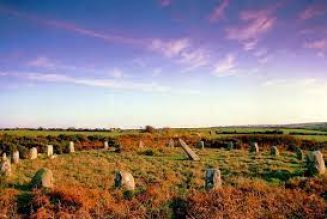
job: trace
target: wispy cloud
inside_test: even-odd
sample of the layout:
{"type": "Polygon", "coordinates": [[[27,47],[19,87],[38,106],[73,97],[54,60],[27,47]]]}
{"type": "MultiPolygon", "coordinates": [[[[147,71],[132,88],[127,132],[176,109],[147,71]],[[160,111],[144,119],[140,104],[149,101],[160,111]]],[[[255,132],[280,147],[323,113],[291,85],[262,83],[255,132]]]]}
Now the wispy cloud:
{"type": "Polygon", "coordinates": [[[164,7],[168,7],[169,6],[172,4],[172,0],[159,0],[159,2],[160,6],[164,7]]]}
{"type": "Polygon", "coordinates": [[[115,79],[105,79],[87,78],[83,78],[70,76],[63,74],[49,74],[34,72],[2,72],[1,76],[7,76],[21,78],[29,81],[36,82],[43,82],[62,83],[66,83],[80,85],[95,87],[99,87],[111,89],[126,90],[135,90],[147,92],[168,92],[171,90],[170,87],[164,86],[159,84],[155,82],[148,83],[131,81],[115,79]]]}
{"type": "Polygon", "coordinates": [[[314,4],[309,6],[299,13],[299,19],[303,20],[307,20],[311,19],[315,17],[321,16],[327,14],[327,5],[325,4],[314,4]]]}
{"type": "Polygon", "coordinates": [[[320,50],[327,49],[327,37],[326,39],[322,39],[309,42],[306,42],[304,45],[305,48],[314,49],[320,50]]]}
{"type": "Polygon", "coordinates": [[[108,72],[108,75],[113,78],[120,79],[124,77],[125,76],[124,72],[120,69],[116,67],[117,68],[114,68],[108,72]]]}
{"type": "Polygon", "coordinates": [[[210,13],[209,20],[211,22],[217,22],[221,20],[225,15],[225,11],[228,6],[230,2],[230,0],[222,0],[221,3],[216,6],[211,14],[210,13]]]}
{"type": "Polygon", "coordinates": [[[241,12],[240,17],[244,24],[232,27],[226,28],[226,38],[230,40],[235,40],[243,44],[244,50],[250,50],[254,49],[260,37],[265,33],[272,29],[276,21],[276,17],[272,15],[273,9],[266,9],[268,10],[250,11],[245,11],[241,12]]]}
{"type": "Polygon", "coordinates": [[[182,39],[177,39],[165,41],[160,39],[154,39],[150,45],[150,49],[157,52],[162,54],[167,57],[176,60],[177,63],[179,63],[183,64],[187,66],[188,70],[203,66],[207,64],[209,56],[208,51],[204,50],[205,49],[196,48],[193,46],[188,38],[180,38],[182,39]]]}
{"type": "Polygon", "coordinates": [[[51,68],[55,66],[54,62],[48,58],[44,56],[39,56],[32,60],[27,63],[29,66],[36,67],[47,68],[51,68]]]}
{"type": "Polygon", "coordinates": [[[27,20],[44,25],[53,27],[82,35],[103,40],[112,43],[131,44],[129,45],[143,46],[147,45],[147,44],[146,40],[142,39],[138,39],[134,37],[128,37],[120,35],[114,34],[103,33],[99,31],[84,27],[77,24],[72,23],[64,21],[54,20],[50,19],[46,19],[42,17],[29,14],[18,11],[0,6],[0,11],[9,14],[13,16],[20,17],[27,20]]]}
{"type": "Polygon", "coordinates": [[[260,85],[263,87],[269,89],[291,89],[310,94],[321,95],[325,96],[327,92],[327,81],[315,78],[303,78],[301,79],[274,79],[265,81],[260,85]]]}
{"type": "Polygon", "coordinates": [[[268,49],[262,48],[254,50],[253,54],[257,59],[258,63],[262,64],[266,64],[267,63],[273,58],[272,54],[270,54],[268,49]]]}
{"type": "Polygon", "coordinates": [[[225,56],[224,59],[220,60],[215,66],[213,73],[216,76],[220,76],[220,77],[224,76],[233,75],[235,72],[235,57],[233,54],[229,54],[225,56]]]}
{"type": "Polygon", "coordinates": [[[185,38],[183,38],[179,39],[166,41],[164,41],[160,39],[154,39],[150,45],[150,49],[156,51],[165,55],[166,56],[171,58],[172,57],[180,55],[181,53],[190,47],[190,43],[189,39],[185,38]]]}

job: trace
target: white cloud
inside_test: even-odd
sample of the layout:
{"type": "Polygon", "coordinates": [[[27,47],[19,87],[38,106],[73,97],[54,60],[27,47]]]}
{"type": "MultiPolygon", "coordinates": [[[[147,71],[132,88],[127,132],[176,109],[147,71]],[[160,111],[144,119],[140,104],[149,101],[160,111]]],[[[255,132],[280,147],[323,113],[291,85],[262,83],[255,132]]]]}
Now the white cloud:
{"type": "Polygon", "coordinates": [[[47,68],[51,68],[55,66],[55,64],[48,58],[44,56],[40,56],[32,60],[27,63],[29,66],[36,67],[47,68]]]}
{"type": "Polygon", "coordinates": [[[327,48],[327,37],[326,39],[322,39],[310,42],[306,42],[304,45],[304,49],[305,48],[313,49],[322,50],[327,48]]]}
{"type": "Polygon", "coordinates": [[[217,5],[214,9],[210,16],[209,17],[209,21],[213,22],[217,22],[224,17],[226,8],[227,8],[230,2],[230,0],[222,0],[221,4],[217,5]]]}
{"type": "Polygon", "coordinates": [[[204,49],[196,48],[193,46],[188,38],[183,38],[179,39],[164,41],[159,39],[153,40],[150,46],[150,49],[164,55],[165,56],[174,60],[178,63],[183,64],[187,66],[187,70],[192,70],[199,67],[204,66],[208,64],[208,60],[210,56],[208,51],[204,49]]]}
{"type": "Polygon", "coordinates": [[[163,71],[162,68],[157,67],[157,68],[154,69],[152,75],[153,76],[155,77],[156,76],[160,75],[162,72],[163,71]]]}
{"type": "Polygon", "coordinates": [[[170,58],[181,54],[181,52],[186,50],[186,49],[190,47],[190,44],[189,39],[185,38],[180,39],[165,41],[158,39],[153,40],[150,46],[150,49],[158,52],[161,53],[170,58]]]}
{"type": "Polygon", "coordinates": [[[253,41],[244,42],[243,44],[243,48],[245,51],[249,51],[255,49],[256,46],[258,42],[257,40],[253,40],[253,41]]]}
{"type": "Polygon", "coordinates": [[[108,72],[109,76],[111,76],[113,78],[119,79],[124,77],[124,74],[122,70],[118,68],[115,68],[108,72]]]}
{"type": "Polygon", "coordinates": [[[277,89],[292,89],[295,91],[302,92],[308,94],[318,94],[325,95],[327,92],[327,81],[321,80],[322,79],[310,78],[303,78],[301,79],[278,79],[268,80],[262,83],[262,87],[277,89]]]}
{"type": "Polygon", "coordinates": [[[259,39],[262,35],[272,29],[277,19],[272,15],[272,9],[267,10],[253,11],[245,11],[241,13],[240,18],[244,23],[244,24],[232,27],[226,28],[226,38],[230,40],[235,40],[242,43],[245,50],[252,50],[256,46],[259,39]]]}
{"type": "Polygon", "coordinates": [[[214,69],[214,75],[219,76],[224,76],[231,75],[235,73],[235,56],[232,54],[227,54],[225,58],[219,61],[216,65],[214,69]]]}
{"type": "Polygon", "coordinates": [[[65,83],[89,86],[96,87],[100,87],[112,89],[127,90],[136,90],[150,92],[169,92],[171,87],[164,86],[154,82],[149,83],[130,81],[125,80],[109,79],[82,78],[70,76],[62,74],[49,74],[29,72],[12,72],[5,75],[8,76],[22,78],[26,79],[30,81],[39,82],[65,83]]]}
{"type": "Polygon", "coordinates": [[[204,66],[208,64],[209,54],[205,51],[200,49],[196,49],[198,50],[184,51],[181,53],[180,62],[181,63],[183,63],[189,66],[189,68],[187,69],[191,70],[199,67],[204,66]]]}

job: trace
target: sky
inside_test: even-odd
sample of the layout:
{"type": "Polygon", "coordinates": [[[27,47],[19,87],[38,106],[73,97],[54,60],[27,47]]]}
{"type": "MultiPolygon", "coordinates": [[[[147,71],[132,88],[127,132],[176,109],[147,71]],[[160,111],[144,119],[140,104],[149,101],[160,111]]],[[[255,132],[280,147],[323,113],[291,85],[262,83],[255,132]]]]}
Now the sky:
{"type": "Polygon", "coordinates": [[[45,127],[108,128],[112,127],[135,128],[151,125],[158,127],[202,127],[235,125],[278,124],[327,121],[327,0],[321,0],[189,0],[46,0],[0,0],[0,127],[45,127]]]}

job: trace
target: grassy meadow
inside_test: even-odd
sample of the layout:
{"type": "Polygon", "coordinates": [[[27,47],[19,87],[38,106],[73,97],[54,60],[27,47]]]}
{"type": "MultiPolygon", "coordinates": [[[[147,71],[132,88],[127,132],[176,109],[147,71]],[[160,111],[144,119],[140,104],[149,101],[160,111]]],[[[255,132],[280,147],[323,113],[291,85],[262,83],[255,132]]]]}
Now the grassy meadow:
{"type": "MultiPolygon", "coordinates": [[[[123,150],[119,153],[107,151],[99,149],[80,151],[70,154],[63,153],[54,159],[49,159],[43,153],[35,160],[24,159],[18,164],[12,166],[13,175],[6,178],[1,178],[0,201],[0,217],[19,218],[327,218],[327,175],[306,178],[304,161],[297,159],[294,152],[290,151],[283,147],[280,148],[280,156],[274,158],[265,147],[258,155],[250,154],[246,148],[231,150],[220,148],[211,148],[199,149],[190,144],[192,148],[200,157],[201,161],[194,161],[188,160],[186,155],[180,147],[170,148],[162,144],[149,143],[144,139],[146,147],[142,148],[135,147],[136,141],[133,147],[127,141],[123,141],[123,150]],[[34,190],[30,188],[29,183],[37,170],[46,167],[53,171],[56,186],[51,190],[34,190]],[[222,174],[223,188],[207,192],[204,187],[204,173],[207,168],[219,168],[222,174]],[[124,170],[130,172],[134,176],[136,187],[134,192],[114,188],[114,179],[116,170],[124,170]]],[[[177,135],[192,136],[196,133],[200,133],[203,138],[220,138],[218,134],[210,135],[209,129],[201,130],[187,130],[174,130],[169,136],[177,135]]],[[[59,135],[63,132],[14,130],[1,132],[7,134],[24,136],[59,135]]],[[[66,134],[81,134],[86,135],[93,134],[114,137],[128,135],[123,132],[64,132],[66,134]]],[[[327,148],[320,148],[326,160],[327,154],[327,148]]],[[[129,134],[144,136],[134,129],[129,134]]],[[[240,132],[253,131],[253,129],[239,129],[240,132]]],[[[312,135],[316,141],[322,141],[318,136],[312,135]]],[[[150,135],[157,136],[164,135],[158,132],[150,135]]],[[[226,129],[217,131],[231,131],[226,129]]],[[[310,133],[314,131],[305,130],[310,133]]]]}

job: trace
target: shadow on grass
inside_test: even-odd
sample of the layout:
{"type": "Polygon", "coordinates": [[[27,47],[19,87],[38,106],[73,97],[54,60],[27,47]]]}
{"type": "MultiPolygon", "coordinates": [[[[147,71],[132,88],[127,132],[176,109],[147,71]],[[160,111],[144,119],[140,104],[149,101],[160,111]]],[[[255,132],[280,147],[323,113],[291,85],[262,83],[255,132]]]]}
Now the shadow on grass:
{"type": "Polygon", "coordinates": [[[276,179],[280,181],[287,181],[291,178],[304,175],[303,174],[303,171],[297,171],[291,172],[287,170],[265,170],[262,174],[261,172],[261,177],[265,180],[269,182],[272,182],[276,180],[276,179]]]}
{"type": "Polygon", "coordinates": [[[31,189],[31,185],[28,183],[23,184],[21,183],[11,183],[7,185],[9,186],[8,187],[14,188],[21,191],[30,191],[31,189]]]}
{"type": "Polygon", "coordinates": [[[17,210],[19,214],[29,215],[30,214],[32,209],[31,206],[31,201],[33,197],[31,193],[32,192],[23,192],[23,193],[17,196],[17,210]]]}

